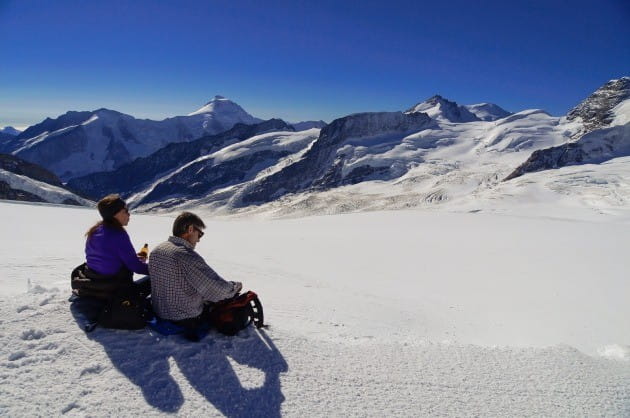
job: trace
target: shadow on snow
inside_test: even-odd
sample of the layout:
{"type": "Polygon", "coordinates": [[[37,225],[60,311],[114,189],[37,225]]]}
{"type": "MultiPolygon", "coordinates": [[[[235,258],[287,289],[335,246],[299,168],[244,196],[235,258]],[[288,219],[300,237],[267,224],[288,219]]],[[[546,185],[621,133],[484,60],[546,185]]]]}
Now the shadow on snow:
{"type": "MultiPolygon", "coordinates": [[[[101,344],[115,367],[133,383],[141,388],[144,397],[148,404],[164,412],[178,412],[184,403],[184,395],[171,373],[171,365],[175,364],[193,388],[206,398],[215,408],[228,417],[279,417],[283,396],[280,383],[280,374],[289,370],[286,361],[265,332],[250,326],[232,338],[213,332],[197,343],[192,343],[177,335],[163,336],[148,328],[138,331],[122,331],[97,328],[85,336],[101,344]],[[264,383],[243,385],[229,359],[245,368],[253,368],[264,374],[264,383]]],[[[81,325],[81,314],[72,309],[75,320],[81,325]]]]}

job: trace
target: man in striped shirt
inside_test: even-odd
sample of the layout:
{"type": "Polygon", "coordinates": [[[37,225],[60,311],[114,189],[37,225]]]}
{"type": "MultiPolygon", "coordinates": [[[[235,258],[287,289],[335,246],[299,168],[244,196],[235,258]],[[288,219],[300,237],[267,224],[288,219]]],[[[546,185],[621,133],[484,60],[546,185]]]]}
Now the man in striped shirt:
{"type": "Polygon", "coordinates": [[[243,285],[239,282],[227,281],[220,277],[204,260],[195,250],[196,245],[204,234],[205,224],[197,215],[189,212],[183,212],[175,220],[173,226],[173,236],[169,237],[167,241],[160,244],[151,252],[148,266],[151,279],[151,296],[154,312],[159,317],[176,323],[188,329],[195,329],[207,318],[209,302],[217,302],[234,296],[239,293],[243,285]]]}

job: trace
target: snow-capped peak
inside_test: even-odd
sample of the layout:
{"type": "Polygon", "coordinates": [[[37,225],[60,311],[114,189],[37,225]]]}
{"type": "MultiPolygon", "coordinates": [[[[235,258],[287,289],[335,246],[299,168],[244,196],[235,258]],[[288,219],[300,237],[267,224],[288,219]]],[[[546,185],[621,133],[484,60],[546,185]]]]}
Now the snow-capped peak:
{"type": "Polygon", "coordinates": [[[216,95],[213,99],[208,102],[202,107],[196,111],[187,115],[189,116],[198,115],[196,114],[215,113],[219,112],[222,113],[240,113],[238,112],[246,113],[239,105],[232,101],[220,95],[216,95]]]}
{"type": "Polygon", "coordinates": [[[494,121],[503,118],[512,114],[499,106],[495,104],[491,103],[478,103],[480,104],[467,105],[463,106],[480,119],[484,121],[494,121]]]}
{"type": "Polygon", "coordinates": [[[417,104],[404,113],[414,113],[423,112],[433,119],[458,123],[464,122],[479,121],[479,118],[465,107],[461,106],[454,102],[448,100],[439,95],[434,95],[428,99],[417,104]]]}

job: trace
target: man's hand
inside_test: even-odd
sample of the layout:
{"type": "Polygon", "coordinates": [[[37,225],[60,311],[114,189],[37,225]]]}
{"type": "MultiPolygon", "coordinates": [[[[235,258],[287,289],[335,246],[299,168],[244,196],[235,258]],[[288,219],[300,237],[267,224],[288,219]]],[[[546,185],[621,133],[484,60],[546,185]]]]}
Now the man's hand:
{"type": "Polygon", "coordinates": [[[235,294],[238,294],[242,289],[242,283],[240,282],[236,282],[232,281],[233,285],[234,283],[235,294]]]}

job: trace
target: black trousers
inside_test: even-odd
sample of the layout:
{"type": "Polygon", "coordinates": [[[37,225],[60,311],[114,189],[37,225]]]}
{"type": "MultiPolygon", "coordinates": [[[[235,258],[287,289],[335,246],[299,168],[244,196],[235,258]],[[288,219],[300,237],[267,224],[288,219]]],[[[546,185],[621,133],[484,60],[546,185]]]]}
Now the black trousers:
{"type": "Polygon", "coordinates": [[[191,341],[199,341],[200,337],[200,330],[205,326],[211,325],[210,322],[210,312],[212,308],[212,304],[205,304],[203,310],[201,314],[195,317],[176,321],[170,321],[175,324],[184,328],[184,337],[191,341]]]}

